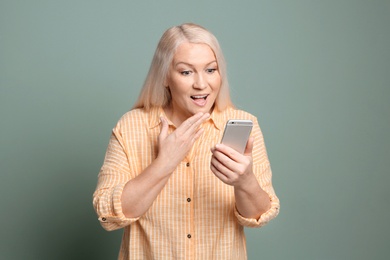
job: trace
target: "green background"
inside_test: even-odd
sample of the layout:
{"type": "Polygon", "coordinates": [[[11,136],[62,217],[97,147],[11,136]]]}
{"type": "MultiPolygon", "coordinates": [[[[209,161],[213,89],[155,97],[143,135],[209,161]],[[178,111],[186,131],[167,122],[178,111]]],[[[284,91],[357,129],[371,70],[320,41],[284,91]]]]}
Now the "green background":
{"type": "Polygon", "coordinates": [[[54,1],[0,0],[0,192],[1,226],[0,259],[116,259],[122,231],[106,232],[100,226],[92,207],[92,196],[111,130],[120,116],[130,109],[138,94],[148,69],[156,45],[163,31],[172,26],[186,22],[199,23],[212,31],[219,40],[227,60],[232,96],[237,106],[258,116],[264,135],[274,174],[274,186],[281,201],[281,214],[265,228],[247,230],[249,259],[388,259],[390,252],[390,190],[388,186],[390,181],[390,1],[335,1],[284,0],[278,1],[124,1],[82,0],[54,1]]]}

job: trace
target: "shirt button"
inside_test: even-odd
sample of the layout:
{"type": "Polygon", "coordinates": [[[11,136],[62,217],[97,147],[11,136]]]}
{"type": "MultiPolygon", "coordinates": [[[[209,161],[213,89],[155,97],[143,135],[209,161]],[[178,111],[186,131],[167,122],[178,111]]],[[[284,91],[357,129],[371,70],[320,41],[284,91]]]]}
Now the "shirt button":
{"type": "Polygon", "coordinates": [[[191,238],[191,234],[188,234],[187,237],[188,238],[190,239],[191,238]]]}
{"type": "Polygon", "coordinates": [[[187,202],[191,202],[191,198],[187,198],[187,202]]]}
{"type": "Polygon", "coordinates": [[[188,163],[187,161],[186,166],[189,167],[190,165],[189,161],[188,163]]]}

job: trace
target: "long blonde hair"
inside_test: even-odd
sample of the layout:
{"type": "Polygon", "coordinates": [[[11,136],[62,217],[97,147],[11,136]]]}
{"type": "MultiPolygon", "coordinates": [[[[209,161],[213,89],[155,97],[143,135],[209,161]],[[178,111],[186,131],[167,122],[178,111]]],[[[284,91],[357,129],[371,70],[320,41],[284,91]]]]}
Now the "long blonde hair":
{"type": "Polygon", "coordinates": [[[221,78],[221,85],[219,93],[215,101],[214,108],[220,111],[233,106],[230,96],[227,74],[226,63],[221,49],[217,39],[213,34],[201,26],[191,23],[186,23],[181,25],[172,27],[165,31],[159,42],[152,60],[150,68],[139,96],[133,108],[143,108],[147,110],[153,107],[160,106],[164,107],[170,104],[171,98],[170,92],[164,85],[174,54],[178,46],[183,42],[198,43],[203,43],[208,45],[214,52],[218,64],[218,68],[221,78]]]}

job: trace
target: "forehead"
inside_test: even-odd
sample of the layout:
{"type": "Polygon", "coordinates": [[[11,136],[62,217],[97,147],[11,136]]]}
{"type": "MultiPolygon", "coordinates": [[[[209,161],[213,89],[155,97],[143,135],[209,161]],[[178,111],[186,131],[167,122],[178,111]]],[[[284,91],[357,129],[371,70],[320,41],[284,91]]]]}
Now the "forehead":
{"type": "Polygon", "coordinates": [[[201,43],[193,43],[185,42],[180,44],[177,48],[173,58],[173,64],[181,63],[196,64],[207,64],[211,62],[216,61],[215,55],[213,51],[210,47],[209,45],[201,43]]]}

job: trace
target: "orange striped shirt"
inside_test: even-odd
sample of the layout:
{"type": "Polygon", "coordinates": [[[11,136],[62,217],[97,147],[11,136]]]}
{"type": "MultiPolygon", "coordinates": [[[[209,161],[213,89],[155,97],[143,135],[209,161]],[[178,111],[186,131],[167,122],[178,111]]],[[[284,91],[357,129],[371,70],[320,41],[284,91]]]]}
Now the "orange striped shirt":
{"type": "MultiPolygon", "coordinates": [[[[276,216],[279,211],[279,201],[274,191],[271,180],[272,174],[261,131],[256,118],[250,114],[241,110],[227,109],[222,112],[213,112],[208,120],[202,126],[205,130],[186,157],[177,167],[161,192],[147,212],[143,216],[136,218],[126,218],[122,211],[121,200],[122,192],[126,182],[138,175],[156,158],[157,139],[160,132],[160,116],[166,117],[162,108],[155,108],[148,112],[141,109],[130,110],[121,118],[113,130],[109,143],[103,165],[98,176],[97,188],[93,196],[93,203],[101,224],[106,230],[125,228],[119,254],[119,259],[247,259],[244,227],[259,227],[264,225],[276,216]],[[258,219],[249,219],[240,215],[235,207],[234,188],[221,182],[210,170],[211,148],[221,140],[225,124],[228,119],[250,119],[255,123],[251,134],[255,139],[252,155],[253,159],[253,170],[259,183],[264,191],[269,195],[272,207],[258,219]]],[[[169,131],[172,132],[176,127],[169,121],[169,131]]]]}

